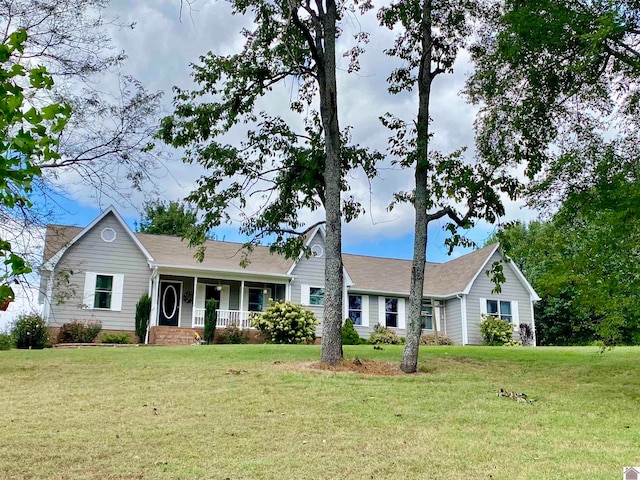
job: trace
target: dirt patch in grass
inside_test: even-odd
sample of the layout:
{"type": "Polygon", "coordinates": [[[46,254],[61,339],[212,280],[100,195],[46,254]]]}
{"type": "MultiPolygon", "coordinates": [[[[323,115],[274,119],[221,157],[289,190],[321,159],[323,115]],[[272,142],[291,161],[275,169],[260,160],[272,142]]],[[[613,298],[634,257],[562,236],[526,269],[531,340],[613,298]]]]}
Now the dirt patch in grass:
{"type": "Polygon", "coordinates": [[[305,364],[305,368],[343,373],[356,373],[370,375],[382,375],[386,376],[393,375],[404,375],[397,363],[391,363],[357,358],[355,359],[342,359],[337,365],[333,366],[318,362],[309,363],[305,364]]]}

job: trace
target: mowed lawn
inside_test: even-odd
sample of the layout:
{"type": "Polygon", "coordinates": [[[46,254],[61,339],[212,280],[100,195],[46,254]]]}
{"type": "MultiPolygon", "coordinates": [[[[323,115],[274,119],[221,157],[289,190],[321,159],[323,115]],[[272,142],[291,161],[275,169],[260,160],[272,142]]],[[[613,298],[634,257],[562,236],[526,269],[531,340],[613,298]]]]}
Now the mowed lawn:
{"type": "MultiPolygon", "coordinates": [[[[623,466],[640,465],[640,348],[617,348],[604,354],[592,348],[422,347],[419,375],[383,376],[329,372],[309,367],[320,356],[319,346],[218,345],[192,347],[144,347],[0,352],[0,478],[5,479],[457,479],[604,479],[621,478],[623,466]],[[520,403],[496,395],[499,389],[526,393],[533,403],[520,403]]],[[[345,358],[399,363],[402,346],[376,351],[370,346],[345,347],[345,358]]]]}

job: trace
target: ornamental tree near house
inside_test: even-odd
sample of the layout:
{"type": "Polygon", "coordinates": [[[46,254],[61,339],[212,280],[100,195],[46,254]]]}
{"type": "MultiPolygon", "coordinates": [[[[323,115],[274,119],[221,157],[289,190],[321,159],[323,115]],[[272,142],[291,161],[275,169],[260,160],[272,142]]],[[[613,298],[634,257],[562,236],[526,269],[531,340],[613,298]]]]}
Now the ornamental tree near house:
{"type": "MultiPolygon", "coordinates": [[[[23,78],[28,80],[31,87],[37,91],[50,90],[53,85],[53,80],[44,67],[34,67],[28,68],[13,62],[13,56],[23,54],[27,37],[25,30],[19,30],[10,34],[0,46],[0,207],[11,209],[28,209],[31,205],[28,195],[36,178],[41,175],[41,162],[55,161],[61,157],[56,151],[59,137],[70,115],[70,107],[64,104],[52,103],[42,106],[31,106],[20,83],[23,78]]],[[[31,272],[31,268],[20,255],[15,254],[10,243],[0,237],[0,256],[5,266],[5,271],[0,274],[0,305],[14,298],[14,293],[10,285],[17,276],[31,272]]]]}
{"type": "Polygon", "coordinates": [[[473,22],[483,19],[487,12],[482,1],[470,0],[398,0],[381,9],[378,15],[381,23],[389,28],[400,27],[394,44],[386,53],[403,61],[402,66],[393,71],[389,77],[389,90],[391,94],[418,89],[417,119],[409,123],[388,113],[381,120],[394,134],[389,140],[389,149],[402,167],[414,169],[415,190],[395,194],[395,202],[412,202],[415,210],[415,234],[409,301],[407,335],[401,367],[405,373],[415,373],[417,366],[422,321],[421,316],[428,227],[430,222],[444,218],[448,220],[446,227],[451,237],[445,241],[451,249],[458,244],[471,244],[458,232],[458,228],[469,228],[478,218],[493,222],[505,212],[500,196],[501,191],[512,198],[518,190],[518,181],[509,174],[508,165],[499,162],[471,163],[465,157],[465,147],[446,155],[429,147],[433,134],[430,128],[430,116],[432,85],[437,76],[452,73],[454,63],[460,51],[467,46],[473,32],[473,22]]]}
{"type": "MultiPolygon", "coordinates": [[[[348,220],[360,212],[360,205],[353,201],[341,202],[341,193],[348,189],[344,172],[362,165],[370,175],[376,155],[358,146],[348,146],[349,130],[340,132],[338,119],[336,69],[336,40],[340,33],[337,25],[348,5],[330,0],[301,1],[291,0],[231,0],[234,14],[253,15],[253,27],[243,32],[246,40],[241,52],[226,56],[210,53],[200,58],[200,64],[193,66],[193,78],[201,87],[191,92],[175,88],[175,113],[162,121],[161,136],[166,143],[185,149],[185,162],[198,163],[208,170],[198,181],[198,188],[186,199],[193,202],[204,212],[202,221],[190,235],[191,244],[201,244],[207,231],[230,218],[229,208],[234,207],[243,213],[241,231],[254,236],[256,242],[268,236],[273,250],[293,258],[302,250],[305,234],[315,226],[304,225],[299,210],[324,208],[326,227],[325,252],[325,310],[322,339],[322,362],[336,364],[342,357],[341,333],[343,271],[341,245],[341,222],[343,213],[348,220]],[[287,80],[298,86],[297,98],[290,102],[291,113],[304,119],[304,129],[298,129],[283,118],[257,110],[259,100],[287,80]],[[235,145],[225,143],[224,135],[238,128],[248,129],[245,141],[235,145]],[[312,108],[317,99],[320,113],[312,108]],[[214,99],[206,102],[203,97],[210,95],[214,99]]],[[[358,44],[351,52],[351,68],[357,68],[357,56],[361,50],[358,44]]],[[[359,35],[358,41],[366,41],[366,35],[359,35]]],[[[361,10],[370,8],[366,2],[361,10]]],[[[250,252],[252,242],[246,245],[250,252]]]]}

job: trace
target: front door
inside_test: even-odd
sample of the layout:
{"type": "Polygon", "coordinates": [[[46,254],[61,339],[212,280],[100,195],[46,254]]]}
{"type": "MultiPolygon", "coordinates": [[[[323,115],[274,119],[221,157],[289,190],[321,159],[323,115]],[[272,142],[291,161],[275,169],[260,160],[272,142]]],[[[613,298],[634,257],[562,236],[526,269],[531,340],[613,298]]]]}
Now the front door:
{"type": "Polygon", "coordinates": [[[160,285],[159,306],[159,325],[168,326],[178,326],[180,314],[180,307],[182,283],[178,282],[162,281],[160,285]]]}

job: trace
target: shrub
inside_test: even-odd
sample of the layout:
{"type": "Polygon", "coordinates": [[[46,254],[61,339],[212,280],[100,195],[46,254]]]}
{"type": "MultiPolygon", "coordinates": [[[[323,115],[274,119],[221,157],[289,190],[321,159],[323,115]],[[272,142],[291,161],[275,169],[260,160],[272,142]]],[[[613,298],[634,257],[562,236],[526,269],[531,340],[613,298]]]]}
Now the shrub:
{"type": "Polygon", "coordinates": [[[512,340],[513,334],[513,326],[509,321],[501,319],[497,317],[485,315],[480,323],[480,329],[483,339],[484,345],[497,346],[501,346],[512,340]]]}
{"type": "Polygon", "coordinates": [[[101,322],[95,321],[81,322],[74,319],[72,322],[63,324],[58,333],[58,343],[92,343],[101,331],[102,327],[101,322]]]}
{"type": "Polygon", "coordinates": [[[0,351],[6,350],[10,350],[13,346],[13,340],[10,334],[6,333],[0,333],[0,351]]]}
{"type": "Polygon", "coordinates": [[[400,338],[397,336],[396,332],[390,329],[379,324],[376,324],[373,331],[370,335],[369,342],[374,345],[381,344],[387,344],[391,345],[400,344],[401,342],[400,338]]]}
{"type": "Polygon", "coordinates": [[[38,314],[29,314],[19,316],[12,328],[12,335],[15,346],[20,349],[41,349],[48,345],[49,339],[45,320],[38,314]]]}
{"type": "Polygon", "coordinates": [[[354,327],[353,323],[351,319],[347,318],[344,323],[342,327],[342,334],[341,332],[342,339],[342,345],[357,345],[361,343],[360,338],[357,332],[354,327]]]}
{"type": "Polygon", "coordinates": [[[421,335],[420,340],[420,344],[423,345],[433,346],[438,345],[453,345],[454,343],[452,339],[445,334],[437,333],[437,340],[435,333],[427,333],[421,335]]]}
{"type": "Polygon", "coordinates": [[[135,316],[135,332],[139,343],[145,343],[146,335],[150,319],[151,307],[152,301],[148,294],[144,293],[137,302],[135,316]]]}
{"type": "Polygon", "coordinates": [[[313,343],[315,339],[315,331],[316,327],[319,323],[312,312],[306,310],[288,301],[283,303],[277,302],[270,300],[266,312],[259,314],[252,318],[252,326],[256,328],[262,333],[268,336],[272,343],[287,344],[313,343]]]}
{"type": "Polygon", "coordinates": [[[533,330],[529,324],[525,323],[521,323],[519,326],[520,338],[521,344],[525,346],[532,345],[534,338],[533,330]]]}
{"type": "Polygon", "coordinates": [[[128,334],[124,333],[109,333],[103,335],[101,339],[102,343],[119,344],[130,344],[131,340],[128,334]]]}
{"type": "Polygon", "coordinates": [[[208,344],[212,344],[214,340],[215,333],[217,321],[217,302],[215,299],[211,299],[206,302],[205,307],[204,330],[204,341],[208,344]]]}
{"type": "Polygon", "coordinates": [[[228,344],[245,344],[248,342],[249,336],[248,332],[239,328],[239,327],[235,325],[227,326],[223,331],[219,333],[218,339],[219,343],[228,344]]]}

